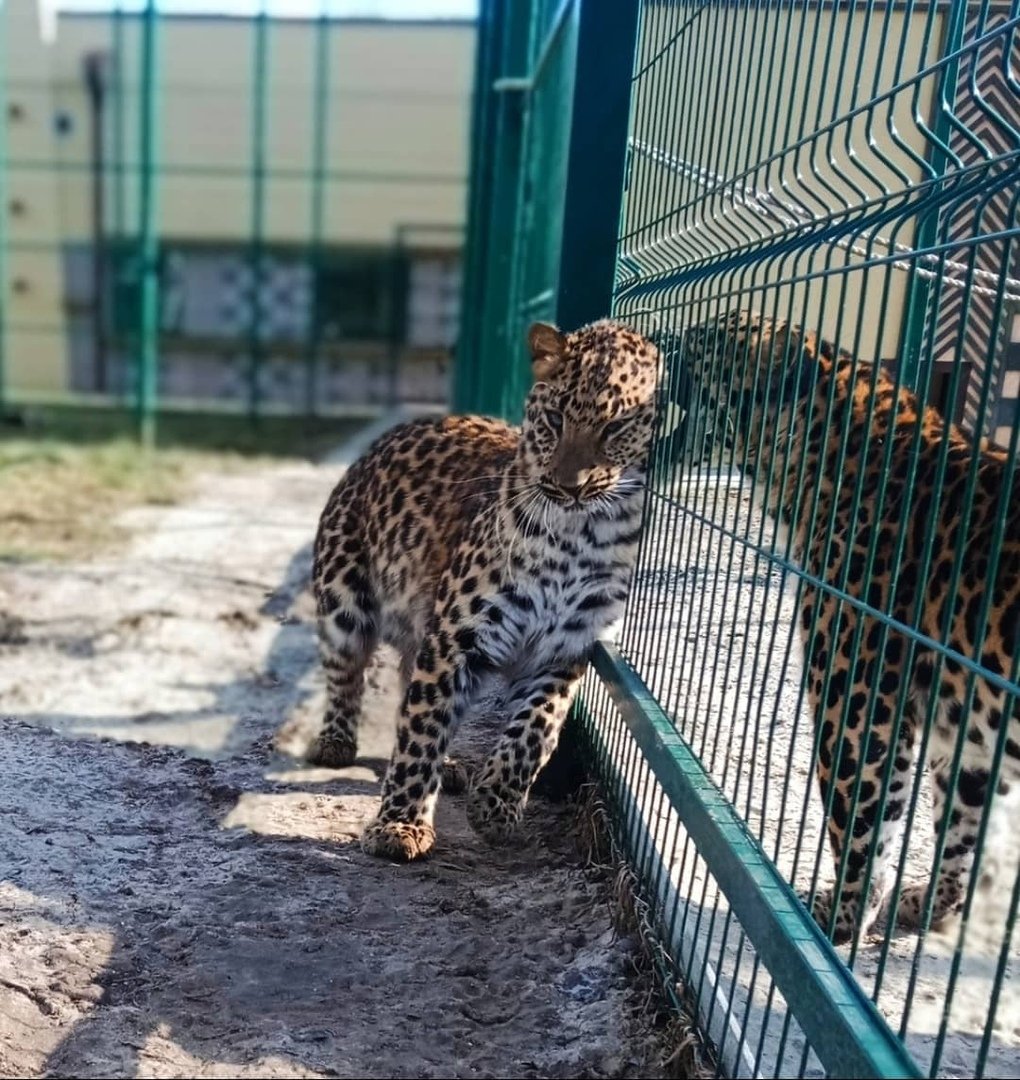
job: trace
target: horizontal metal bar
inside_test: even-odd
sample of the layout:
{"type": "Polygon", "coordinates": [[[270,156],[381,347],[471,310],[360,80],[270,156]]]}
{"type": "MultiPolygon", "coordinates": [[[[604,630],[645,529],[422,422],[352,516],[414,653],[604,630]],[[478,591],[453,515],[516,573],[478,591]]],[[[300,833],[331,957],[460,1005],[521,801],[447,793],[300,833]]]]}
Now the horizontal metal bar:
{"type": "MultiPolygon", "coordinates": [[[[323,179],[335,182],[353,182],[464,185],[467,181],[463,175],[366,170],[334,169],[323,172],[323,179]]],[[[196,176],[231,179],[235,178],[249,180],[251,173],[250,165],[226,165],[222,166],[161,162],[158,169],[159,175],[174,176],[196,176]]],[[[12,171],[35,172],[90,172],[93,166],[88,162],[63,162],[43,160],[27,160],[9,159],[5,166],[12,171]]],[[[267,179],[308,181],[314,176],[311,169],[299,168],[267,167],[263,173],[267,179]]],[[[102,175],[132,174],[141,172],[141,164],[105,164],[100,171],[102,175]]]]}
{"type": "Polygon", "coordinates": [[[537,59],[531,73],[526,76],[507,76],[496,79],[492,84],[492,90],[498,93],[513,92],[528,93],[534,89],[553,50],[557,39],[567,20],[576,0],[563,0],[553,19],[551,27],[544,40],[537,59]]]}
{"type": "MultiPolygon", "coordinates": [[[[50,392],[20,391],[15,387],[4,401],[10,408],[76,410],[98,412],[127,413],[131,407],[122,396],[84,391],[50,392]]],[[[186,413],[198,413],[212,416],[245,417],[247,405],[244,400],[160,396],[158,407],[159,414],[186,413]]],[[[321,405],[318,419],[375,419],[387,409],[382,404],[337,403],[321,405]]],[[[265,401],[262,407],[263,416],[270,418],[305,420],[306,415],[302,408],[281,402],[265,401]]],[[[441,411],[441,407],[426,403],[412,405],[415,410],[422,408],[429,412],[441,411]]]]}
{"type": "Polygon", "coordinates": [[[492,85],[492,90],[497,93],[512,92],[525,92],[530,91],[533,85],[531,78],[525,77],[503,77],[494,81],[492,85]]]}
{"type": "MultiPolygon", "coordinates": [[[[341,86],[331,92],[331,98],[339,102],[364,101],[392,104],[409,102],[415,105],[434,103],[459,103],[464,100],[461,93],[432,90],[419,85],[409,89],[388,90],[377,87],[363,90],[352,86],[341,86]]],[[[209,102],[218,98],[246,100],[250,92],[250,83],[229,82],[212,85],[208,82],[187,82],[177,79],[162,82],[163,91],[176,98],[193,97],[209,102]]],[[[303,101],[308,93],[308,87],[305,83],[277,84],[273,87],[273,100],[279,102],[285,100],[289,103],[303,101]]],[[[7,93],[14,89],[35,92],[49,92],[53,86],[49,80],[17,78],[6,81],[7,93]]],[[[124,91],[137,92],[139,82],[135,79],[125,79],[120,85],[124,91]]]]}
{"type": "Polygon", "coordinates": [[[871,1002],[724,794],[720,791],[642,680],[614,646],[598,643],[592,663],[658,781],[805,1034],[829,1075],[844,1077],[920,1077],[918,1067],[871,1002]]]}
{"type": "MultiPolygon", "coordinates": [[[[322,20],[349,28],[367,27],[383,30],[413,28],[417,30],[435,30],[444,31],[448,28],[471,30],[478,24],[474,16],[455,16],[430,17],[422,15],[366,15],[335,13],[307,15],[279,14],[268,12],[267,17],[286,26],[300,27],[322,20]]],[[[160,21],[166,25],[195,23],[202,24],[225,24],[233,27],[255,21],[260,16],[248,12],[185,10],[159,10],[160,21]]],[[[101,8],[97,10],[60,9],[60,20],[85,21],[109,17],[101,8]]],[[[137,20],[144,16],[144,10],[137,7],[133,9],[120,8],[117,14],[137,20]]]]}

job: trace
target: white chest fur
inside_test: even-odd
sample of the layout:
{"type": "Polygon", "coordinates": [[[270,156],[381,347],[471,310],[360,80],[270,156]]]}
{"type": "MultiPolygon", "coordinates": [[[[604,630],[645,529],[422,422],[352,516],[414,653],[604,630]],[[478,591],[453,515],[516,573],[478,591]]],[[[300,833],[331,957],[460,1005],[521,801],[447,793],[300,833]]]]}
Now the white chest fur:
{"type": "Polygon", "coordinates": [[[477,645],[505,680],[514,681],[532,674],[538,676],[555,666],[572,663],[585,657],[598,636],[621,617],[636,549],[631,520],[637,509],[623,504],[614,518],[568,519],[560,527],[529,537],[519,537],[509,546],[502,583],[488,598],[475,629],[477,645]]]}

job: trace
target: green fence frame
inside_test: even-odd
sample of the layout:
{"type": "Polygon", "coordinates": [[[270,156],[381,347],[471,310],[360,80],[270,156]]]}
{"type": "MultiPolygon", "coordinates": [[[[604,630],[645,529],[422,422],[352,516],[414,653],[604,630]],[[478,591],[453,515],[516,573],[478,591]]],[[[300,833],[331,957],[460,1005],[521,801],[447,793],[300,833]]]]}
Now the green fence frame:
{"type": "MultiPolygon", "coordinates": [[[[704,10],[744,5],[655,3],[651,0],[567,0],[553,7],[540,1],[482,0],[474,108],[472,181],[463,323],[453,397],[457,408],[517,418],[528,380],[522,330],[531,318],[551,318],[568,329],[618,310],[621,295],[637,302],[639,285],[626,290],[631,268],[618,262],[622,200],[628,184],[635,46],[642,9],[689,8],[689,19],[678,18],[678,35],[690,30],[704,10]],[[573,69],[554,106],[540,96],[542,73],[552,59],[573,69]],[[559,139],[539,130],[546,109],[570,120],[559,139]],[[556,253],[536,260],[534,251],[554,235],[556,253]]],[[[673,889],[624,773],[639,760],[662,805],[669,804],[721,890],[740,929],[789,1007],[783,1040],[793,1017],[828,1076],[921,1076],[922,1071],[815,921],[671,719],[620,650],[599,644],[581,712],[582,749],[606,792],[618,836],[656,914],[656,930],[669,955],[684,952],[675,922],[665,917],[673,889]],[[606,733],[591,718],[594,699],[612,704],[629,734],[608,745],[606,733]]],[[[932,368],[922,361],[922,341],[933,284],[915,261],[906,305],[898,379],[927,393],[932,368]]],[[[942,107],[936,110],[930,138],[940,147],[926,166],[935,183],[950,159],[949,136],[965,14],[955,10],[940,53],[942,107]]],[[[779,37],[778,14],[773,69],[758,71],[758,92],[769,95],[799,44],[779,37]]],[[[655,283],[660,291],[691,285],[704,301],[709,268],[691,266],[655,283]]],[[[719,1056],[719,1071],[733,1075],[756,1075],[760,1061],[741,1061],[740,1044],[719,1056]]],[[[940,224],[936,215],[920,212],[916,246],[937,252],[940,224]]],[[[688,70],[667,80],[663,93],[681,97],[695,90],[695,78],[688,70]]],[[[740,254],[747,262],[783,259],[782,245],[740,254]]],[[[680,964],[664,977],[696,982],[705,974],[680,964]]],[[[722,1014],[703,1009],[700,1019],[708,1037],[714,1037],[722,1014]]],[[[711,104],[719,140],[725,141],[726,105],[711,104]]],[[[839,6],[816,3],[810,9],[832,13],[839,6]]],[[[869,20],[877,4],[861,4],[869,20]]],[[[915,4],[893,6],[913,13],[915,4]]],[[[667,41],[651,62],[666,54],[667,41]]]]}
{"type": "Polygon", "coordinates": [[[144,445],[151,446],[155,439],[155,431],[160,291],[159,268],[157,155],[159,143],[158,77],[158,19],[156,0],[148,0],[143,14],[140,83],[142,88],[140,108],[139,250],[141,292],[139,310],[137,396],[140,438],[144,445]]]}

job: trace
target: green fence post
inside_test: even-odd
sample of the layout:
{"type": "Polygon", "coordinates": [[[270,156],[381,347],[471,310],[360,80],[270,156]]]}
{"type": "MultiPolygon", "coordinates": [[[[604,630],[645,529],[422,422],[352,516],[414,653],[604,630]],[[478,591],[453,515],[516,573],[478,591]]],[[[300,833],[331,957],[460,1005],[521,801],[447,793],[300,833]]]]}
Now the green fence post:
{"type": "Polygon", "coordinates": [[[124,31],[125,13],[122,2],[118,1],[112,15],[112,61],[113,77],[108,96],[112,106],[113,119],[113,206],[114,232],[118,246],[122,243],[126,234],[124,123],[124,74],[125,36],[124,31]]]}
{"type": "Polygon", "coordinates": [[[395,408],[399,403],[400,366],[402,346],[407,334],[406,320],[410,287],[409,273],[410,269],[410,248],[406,239],[408,231],[407,227],[398,225],[395,231],[390,254],[387,278],[389,283],[389,307],[386,314],[387,330],[387,389],[386,404],[388,408],[395,408]]]}
{"type": "Polygon", "coordinates": [[[479,330],[475,352],[467,361],[477,365],[473,409],[497,415],[502,411],[505,384],[512,358],[521,355],[520,342],[509,342],[510,309],[520,241],[519,231],[524,127],[527,87],[527,67],[533,3],[523,1],[505,5],[503,24],[499,37],[500,53],[490,72],[492,79],[485,91],[494,98],[493,162],[490,200],[485,227],[484,291],[479,300],[479,330]]]}
{"type": "MultiPolygon", "coordinates": [[[[573,110],[569,142],[567,179],[556,297],[556,321],[569,331],[610,314],[628,152],[627,145],[633,67],[640,10],[639,0],[616,0],[612,5],[593,0],[581,0],[573,100],[587,104],[573,110]],[[592,163],[598,161],[597,175],[593,175],[592,163]]],[[[584,727],[573,713],[565,726],[556,752],[547,767],[546,787],[555,795],[565,795],[576,786],[588,748],[584,727]]]]}
{"type": "Polygon", "coordinates": [[[627,145],[632,79],[640,5],[639,0],[616,0],[612,3],[582,0],[578,36],[574,99],[585,106],[574,110],[570,135],[568,171],[556,307],[557,320],[564,329],[572,329],[610,314],[628,151],[627,145]]]}
{"type": "Polygon", "coordinates": [[[316,297],[322,264],[327,152],[327,126],[329,86],[330,21],[325,3],[320,12],[316,30],[313,104],[311,220],[310,231],[309,269],[311,282],[308,336],[306,344],[306,385],[305,404],[307,416],[315,416],[319,365],[320,323],[316,297]]]}
{"type": "Polygon", "coordinates": [[[467,232],[465,248],[460,327],[451,387],[452,404],[455,411],[464,412],[477,408],[479,368],[484,359],[480,352],[481,314],[487,287],[486,267],[489,254],[489,224],[494,161],[493,148],[496,131],[497,96],[491,89],[501,50],[505,5],[501,0],[479,0],[470,137],[470,162],[467,198],[467,232]]]}
{"type": "Polygon", "coordinates": [[[268,13],[263,2],[255,16],[253,56],[251,237],[249,255],[251,278],[251,315],[249,327],[249,415],[253,423],[260,415],[261,396],[260,379],[263,356],[262,331],[262,293],[264,249],[266,167],[265,161],[266,121],[266,78],[268,43],[268,13]]]}
{"type": "Polygon", "coordinates": [[[7,212],[6,183],[7,167],[6,144],[6,127],[8,122],[5,87],[3,74],[6,70],[6,3],[0,0],[0,216],[0,270],[0,419],[2,419],[6,408],[7,390],[6,384],[7,302],[9,297],[7,274],[7,212]]]}
{"type": "Polygon", "coordinates": [[[140,440],[146,446],[152,446],[155,442],[160,291],[159,265],[157,158],[158,138],[158,56],[156,0],[147,0],[142,23],[140,127],[140,215],[139,238],[140,285],[137,404],[140,440]]]}

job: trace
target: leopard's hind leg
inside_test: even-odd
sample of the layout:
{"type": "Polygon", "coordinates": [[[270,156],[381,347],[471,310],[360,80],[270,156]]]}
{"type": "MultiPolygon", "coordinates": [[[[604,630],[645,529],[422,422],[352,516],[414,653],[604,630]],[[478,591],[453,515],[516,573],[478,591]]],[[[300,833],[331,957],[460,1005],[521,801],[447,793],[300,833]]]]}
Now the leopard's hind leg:
{"type": "Polygon", "coordinates": [[[342,767],[354,763],[357,751],[357,732],[364,689],[365,670],[378,642],[378,604],[371,586],[367,558],[358,536],[358,525],[350,514],[341,517],[334,528],[328,528],[328,509],[317,538],[313,581],[318,615],[319,651],[327,682],[327,702],[322,727],[306,754],[310,763],[332,767],[342,767]]]}
{"type": "MultiPolygon", "coordinates": [[[[889,656],[864,655],[853,649],[854,640],[865,641],[868,633],[855,640],[857,613],[826,596],[810,661],[812,694],[819,729],[818,736],[817,776],[824,806],[828,808],[827,828],[839,889],[820,892],[814,899],[813,910],[816,920],[837,945],[869,931],[880,916],[891,887],[902,841],[904,818],[916,757],[917,719],[915,702],[901,686],[899,675],[889,656]],[[836,654],[830,671],[829,648],[836,654]]],[[[887,648],[899,652],[902,646],[889,641],[887,648]]]]}
{"type": "MultiPolygon", "coordinates": [[[[930,881],[903,889],[898,914],[901,924],[918,929],[926,920],[935,931],[949,928],[963,909],[975,855],[975,848],[984,814],[990,811],[988,792],[994,749],[1007,701],[983,683],[976,686],[969,717],[962,717],[962,704],[966,694],[966,680],[960,671],[950,671],[947,663],[942,689],[953,688],[954,694],[940,692],[940,702],[932,733],[928,765],[932,803],[932,819],[937,843],[944,827],[945,837],[941,860],[930,881]],[[963,739],[955,788],[950,798],[954,756],[959,738],[963,739]],[[944,825],[948,804],[949,822],[944,825]],[[966,725],[966,732],[960,733],[961,724],[966,725]],[[928,903],[932,909],[925,920],[928,903]]],[[[1009,757],[1005,755],[997,785],[999,795],[1007,794],[1016,775],[1009,757]]],[[[1020,715],[1013,722],[1020,727],[1020,715]]]]}

